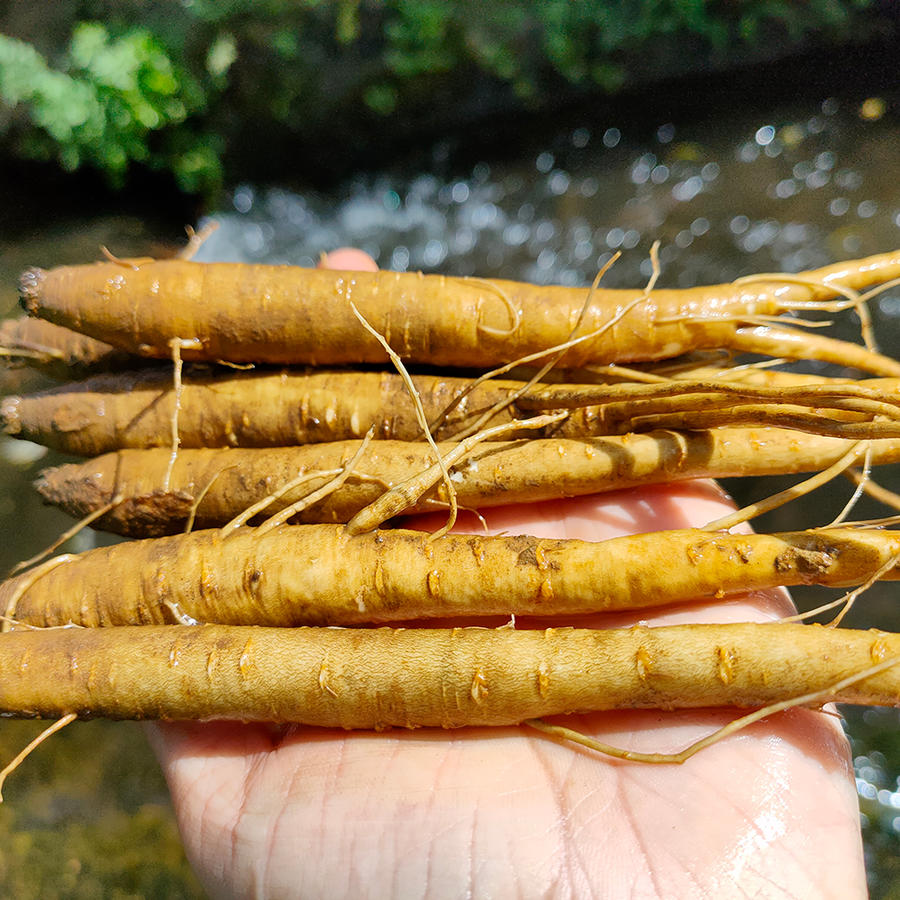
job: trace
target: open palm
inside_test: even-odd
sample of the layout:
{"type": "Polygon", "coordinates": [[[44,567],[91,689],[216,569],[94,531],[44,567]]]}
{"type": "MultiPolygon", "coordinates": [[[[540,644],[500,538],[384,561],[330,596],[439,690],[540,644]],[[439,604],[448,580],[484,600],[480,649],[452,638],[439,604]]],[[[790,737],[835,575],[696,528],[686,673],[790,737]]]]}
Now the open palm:
{"type": "MultiPolygon", "coordinates": [[[[377,734],[225,723],[172,723],[150,726],[151,737],[169,781],[187,852],[202,881],[214,896],[321,897],[604,897],[688,898],[727,897],[865,897],[865,885],[857,806],[847,745],[836,718],[824,712],[793,709],[732,736],[678,766],[626,763],[555,741],[528,728],[395,731],[377,734]]],[[[490,529],[597,541],[620,534],[700,525],[731,508],[714,485],[695,483],[488,511],[490,529]]],[[[648,751],[675,752],[733,717],[733,711],[605,712],[566,720],[566,724],[615,745],[648,751]]],[[[642,615],[650,623],[767,620],[789,611],[787,596],[775,590],[724,603],[684,606],[642,615]]],[[[589,626],[627,626],[639,616],[590,616],[589,626]]],[[[516,628],[538,624],[516,620],[516,628]]]]}

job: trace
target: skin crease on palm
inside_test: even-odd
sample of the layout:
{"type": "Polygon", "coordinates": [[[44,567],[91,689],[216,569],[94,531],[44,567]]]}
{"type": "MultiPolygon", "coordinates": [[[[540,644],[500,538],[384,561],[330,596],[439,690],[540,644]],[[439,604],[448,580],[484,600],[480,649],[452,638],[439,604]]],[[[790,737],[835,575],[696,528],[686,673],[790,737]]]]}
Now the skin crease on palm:
{"type": "MultiPolygon", "coordinates": [[[[866,896],[858,807],[848,746],[836,717],[825,712],[793,708],[727,738],[679,765],[630,764],[556,741],[528,728],[393,731],[377,734],[233,723],[165,723],[146,726],[170,786],[188,858],[208,891],[214,897],[401,898],[523,897],[528,898],[857,898],[866,896]]],[[[733,508],[727,496],[707,481],[485,511],[489,530],[599,540],[622,534],[703,525],[733,508]]],[[[736,717],[733,710],[615,712],[558,720],[614,746],[660,753],[675,752],[736,717]]],[[[643,612],[590,617],[576,624],[619,628],[643,619],[651,624],[772,620],[793,611],[786,593],[772,590],[734,600],[643,612]]],[[[322,261],[329,268],[375,268],[360,251],[341,250],[322,261]]],[[[459,530],[478,530],[475,518],[462,515],[459,530]]],[[[421,516],[415,527],[436,528],[437,518],[421,516]]],[[[552,623],[517,620],[516,627],[544,627],[552,623]]]]}

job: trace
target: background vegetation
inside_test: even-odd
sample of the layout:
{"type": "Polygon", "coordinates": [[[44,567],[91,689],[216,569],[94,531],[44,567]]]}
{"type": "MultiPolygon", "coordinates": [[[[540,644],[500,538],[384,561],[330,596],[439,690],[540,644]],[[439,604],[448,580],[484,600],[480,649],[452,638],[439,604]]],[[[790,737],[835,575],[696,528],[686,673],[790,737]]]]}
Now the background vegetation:
{"type": "Polygon", "coordinates": [[[155,3],[114,0],[57,0],[52,4],[9,2],[0,13],[0,153],[8,158],[54,161],[67,172],[86,166],[101,170],[114,186],[121,185],[134,165],[171,173],[182,191],[208,196],[239,178],[285,177],[293,164],[342,175],[368,152],[453,127],[489,127],[493,113],[557,106],[562,99],[622,92],[652,81],[772,59],[808,47],[869,39],[897,27],[890,3],[864,0],[523,0],[486,4],[476,0],[167,0],[155,3]]]}

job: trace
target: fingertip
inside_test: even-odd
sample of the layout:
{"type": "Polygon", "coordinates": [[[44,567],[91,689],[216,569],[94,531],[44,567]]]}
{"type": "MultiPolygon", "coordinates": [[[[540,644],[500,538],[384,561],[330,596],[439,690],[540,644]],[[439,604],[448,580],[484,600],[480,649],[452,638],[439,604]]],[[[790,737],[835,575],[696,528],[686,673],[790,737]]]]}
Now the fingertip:
{"type": "Polygon", "coordinates": [[[378,270],[377,264],[369,254],[356,248],[348,247],[343,247],[323,255],[317,267],[327,269],[349,271],[364,271],[373,272],[378,270]]]}

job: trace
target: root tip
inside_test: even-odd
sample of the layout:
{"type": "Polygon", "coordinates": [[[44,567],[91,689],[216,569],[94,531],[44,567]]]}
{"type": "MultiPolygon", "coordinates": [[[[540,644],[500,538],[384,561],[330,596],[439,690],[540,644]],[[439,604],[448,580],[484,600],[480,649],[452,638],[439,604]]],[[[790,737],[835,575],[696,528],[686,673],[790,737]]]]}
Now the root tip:
{"type": "Polygon", "coordinates": [[[50,504],[56,504],[58,497],[58,491],[56,487],[57,478],[55,474],[60,467],[51,467],[41,471],[36,479],[32,482],[32,486],[41,497],[44,502],[50,504]]]}
{"type": "Polygon", "coordinates": [[[4,398],[0,402],[0,428],[6,435],[15,436],[21,433],[22,428],[18,410],[21,398],[17,396],[12,395],[4,398]]]}
{"type": "Polygon", "coordinates": [[[46,276],[45,270],[37,267],[30,267],[23,272],[19,280],[19,297],[22,308],[30,314],[34,315],[38,310],[42,293],[42,286],[46,276]]]}

